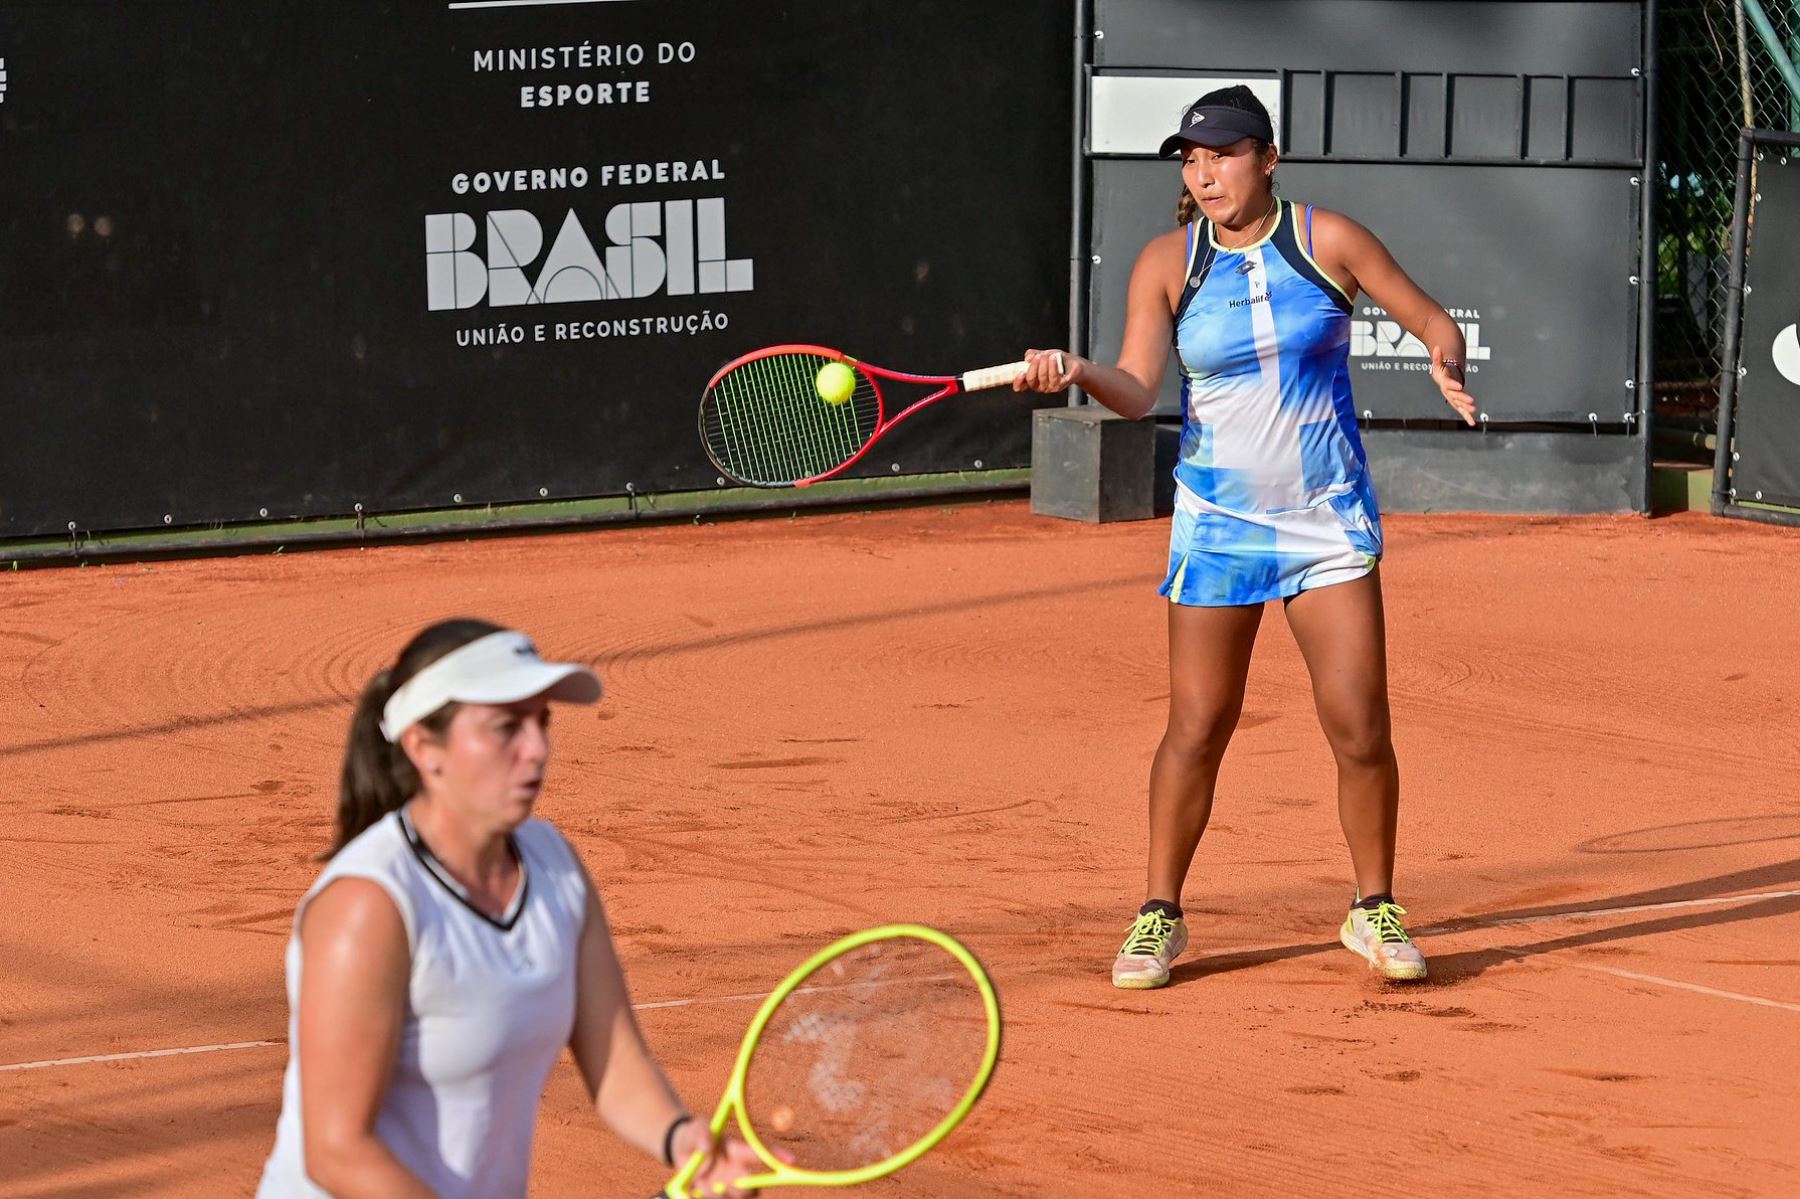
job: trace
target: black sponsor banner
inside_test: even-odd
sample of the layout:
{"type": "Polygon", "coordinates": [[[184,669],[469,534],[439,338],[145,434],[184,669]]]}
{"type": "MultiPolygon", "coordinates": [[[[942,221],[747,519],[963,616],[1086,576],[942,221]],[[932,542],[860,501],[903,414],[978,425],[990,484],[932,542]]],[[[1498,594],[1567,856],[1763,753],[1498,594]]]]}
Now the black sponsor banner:
{"type": "MultiPolygon", "coordinates": [[[[0,535],[24,535],[715,487],[695,432],[694,409],[705,380],[730,357],[772,342],[813,341],[904,370],[951,373],[1066,338],[1068,15],[1040,0],[933,0],[897,5],[861,0],[618,0],[558,3],[337,0],[143,3],[0,2],[0,353],[6,420],[0,446],[0,535]]],[[[1027,463],[1029,401],[991,392],[942,405],[891,437],[861,474],[923,473],[1027,463]]]]}
{"type": "Polygon", "coordinates": [[[1800,508],[1800,283],[1792,268],[1794,246],[1800,245],[1800,146],[1770,145],[1759,148],[1754,179],[1755,197],[1746,254],[1742,333],[1738,349],[1740,370],[1731,429],[1731,448],[1738,454],[1728,471],[1736,501],[1800,508]]]}
{"type": "MultiPolygon", "coordinates": [[[[1631,281],[1638,244],[1631,206],[1638,195],[1628,172],[1613,170],[1301,161],[1279,167],[1283,195],[1347,214],[1372,229],[1413,279],[1447,309],[1466,337],[1466,386],[1495,421],[1589,421],[1617,426],[1633,408],[1637,301],[1631,281]],[[1565,211],[1596,214],[1594,220],[1563,227],[1554,218],[1565,211]]],[[[1096,250],[1104,259],[1093,271],[1094,353],[1109,362],[1121,346],[1130,271],[1139,247],[1171,226],[1180,173],[1175,163],[1122,160],[1101,162],[1096,173],[1096,250]]],[[[1429,376],[1429,350],[1367,296],[1359,294],[1351,312],[1349,366],[1357,411],[1376,419],[1455,420],[1429,376]]],[[[1172,366],[1165,378],[1160,412],[1179,414],[1179,374],[1172,366]]]]}

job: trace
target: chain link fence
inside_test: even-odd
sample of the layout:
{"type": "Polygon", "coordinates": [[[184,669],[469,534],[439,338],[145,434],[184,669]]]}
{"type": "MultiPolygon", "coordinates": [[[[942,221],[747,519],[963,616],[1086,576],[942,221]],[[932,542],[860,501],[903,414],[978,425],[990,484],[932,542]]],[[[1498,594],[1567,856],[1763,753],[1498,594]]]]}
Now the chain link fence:
{"type": "Polygon", "coordinates": [[[1779,0],[1661,0],[1659,23],[1660,61],[1656,231],[1658,255],[1656,334],[1657,418],[1662,451],[1687,449],[1700,458],[1716,422],[1739,128],[1748,126],[1800,131],[1800,97],[1794,96],[1768,43],[1772,39],[1790,64],[1800,62],[1800,1],[1779,0]]]}

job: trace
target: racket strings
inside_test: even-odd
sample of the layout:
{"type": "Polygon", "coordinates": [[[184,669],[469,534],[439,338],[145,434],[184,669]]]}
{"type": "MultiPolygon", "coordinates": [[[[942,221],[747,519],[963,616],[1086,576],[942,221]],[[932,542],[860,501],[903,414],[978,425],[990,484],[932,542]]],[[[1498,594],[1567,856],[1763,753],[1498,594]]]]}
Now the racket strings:
{"type": "Polygon", "coordinates": [[[889,941],[863,947],[828,964],[782,1003],[760,1037],[745,1081],[747,1121],[769,1147],[792,1156],[794,1165],[813,1170],[851,1170],[887,1159],[927,1136],[957,1105],[978,1075],[988,1043],[989,1027],[978,986],[961,964],[939,947],[921,942],[889,941]]]}
{"type": "Polygon", "coordinates": [[[819,396],[815,382],[820,368],[835,360],[818,354],[781,353],[749,361],[725,373],[704,395],[701,408],[702,435],[712,460],[733,479],[755,485],[785,485],[828,472],[853,457],[871,440],[879,426],[881,403],[874,384],[858,370],[852,396],[842,404],[830,404],[819,396]]]}

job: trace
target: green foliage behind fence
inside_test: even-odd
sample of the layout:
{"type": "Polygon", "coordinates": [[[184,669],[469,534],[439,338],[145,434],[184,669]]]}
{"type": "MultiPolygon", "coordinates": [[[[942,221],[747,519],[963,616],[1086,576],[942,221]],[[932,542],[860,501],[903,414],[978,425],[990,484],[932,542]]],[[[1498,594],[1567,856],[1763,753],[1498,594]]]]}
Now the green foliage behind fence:
{"type": "Polygon", "coordinates": [[[1656,228],[1658,245],[1657,384],[1659,415],[1678,425],[1697,421],[1710,429],[1717,402],[1738,133],[1743,126],[1800,130],[1800,99],[1792,95],[1776,55],[1758,26],[1755,9],[1760,7],[1779,50],[1791,62],[1800,61],[1800,11],[1793,0],[1661,0],[1659,21],[1660,65],[1656,228]]]}

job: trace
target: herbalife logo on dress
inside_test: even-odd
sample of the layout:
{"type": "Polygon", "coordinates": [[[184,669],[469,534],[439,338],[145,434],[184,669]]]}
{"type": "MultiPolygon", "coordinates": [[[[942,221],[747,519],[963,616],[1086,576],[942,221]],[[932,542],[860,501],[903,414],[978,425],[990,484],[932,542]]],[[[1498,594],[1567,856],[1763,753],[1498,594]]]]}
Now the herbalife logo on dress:
{"type": "Polygon", "coordinates": [[[574,208],[567,211],[548,253],[543,254],[544,226],[533,213],[518,208],[480,214],[446,213],[426,215],[427,304],[430,310],[467,309],[485,300],[493,307],[645,298],[660,293],[677,296],[753,290],[753,259],[727,257],[724,198],[618,203],[600,221],[607,243],[598,249],[574,208]],[[479,233],[486,236],[481,252],[475,249],[479,233]]]}

